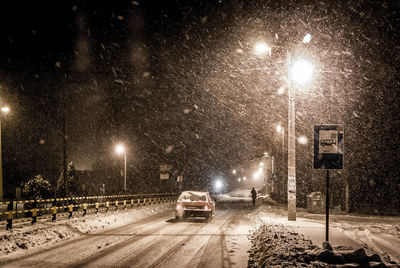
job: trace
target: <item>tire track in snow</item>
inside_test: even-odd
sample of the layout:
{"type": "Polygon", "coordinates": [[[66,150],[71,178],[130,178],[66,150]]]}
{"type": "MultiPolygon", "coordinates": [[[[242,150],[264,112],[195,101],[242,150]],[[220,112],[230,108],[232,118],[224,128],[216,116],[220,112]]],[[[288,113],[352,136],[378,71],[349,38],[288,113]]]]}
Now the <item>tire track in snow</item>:
{"type": "MultiPolygon", "coordinates": [[[[211,235],[206,245],[197,267],[231,267],[231,262],[227,248],[224,230],[226,226],[235,222],[235,214],[231,213],[227,219],[221,224],[216,233],[216,235],[211,235]]],[[[193,260],[197,259],[195,255],[193,260]]],[[[194,266],[196,264],[191,262],[194,266]]]]}
{"type": "MultiPolygon", "coordinates": [[[[115,266],[120,267],[129,267],[134,266],[135,263],[139,262],[141,258],[147,254],[151,253],[155,249],[159,248],[162,243],[168,241],[167,239],[162,239],[164,240],[157,240],[152,243],[144,249],[142,250],[133,257],[129,256],[122,259],[119,262],[115,263],[115,266]]],[[[192,223],[182,229],[179,230],[180,233],[183,233],[189,230],[193,230],[193,226],[194,227],[198,226],[196,229],[196,232],[202,228],[204,227],[196,225],[195,223],[192,223]]],[[[186,236],[183,234],[178,234],[175,236],[186,236]]],[[[183,243],[185,242],[181,240],[178,244],[183,243]]],[[[160,234],[161,238],[164,234],[160,234]]],[[[169,226],[165,228],[172,227],[174,226],[169,226]]]]}
{"type": "MultiPolygon", "coordinates": [[[[206,226],[210,225],[210,221],[206,223],[208,224],[199,226],[199,228],[196,228],[196,230],[186,238],[177,243],[165,253],[161,256],[153,263],[149,266],[153,268],[159,266],[163,261],[172,256],[177,252],[191,240],[195,237],[199,235],[200,230],[204,228],[206,226]]],[[[218,214],[218,218],[223,217],[228,212],[224,211],[219,215],[218,214]]],[[[228,220],[226,220],[221,224],[223,225],[228,220]]]]}
{"type": "MultiPolygon", "coordinates": [[[[127,227],[131,227],[133,225],[140,227],[141,226],[152,222],[160,217],[164,217],[171,213],[171,211],[167,211],[162,213],[150,216],[140,220],[132,221],[132,222],[115,228],[109,229],[103,232],[98,232],[91,234],[82,234],[82,236],[63,242],[58,243],[52,247],[48,247],[41,249],[39,249],[31,253],[1,262],[0,261],[0,265],[6,265],[15,263],[16,266],[24,264],[18,264],[18,262],[23,261],[24,263],[28,263],[32,267],[43,267],[44,263],[43,262],[44,259],[49,260],[53,259],[55,260],[59,260],[64,258],[64,254],[68,259],[72,255],[68,248],[73,246],[85,241],[86,240],[91,240],[90,243],[95,244],[101,242],[104,238],[104,236],[112,236],[116,233],[126,231],[127,227]],[[60,251],[62,252],[60,255],[60,251]]],[[[126,232],[125,236],[130,236],[130,234],[126,232]]]]}
{"type": "Polygon", "coordinates": [[[160,231],[166,227],[163,224],[145,231],[147,232],[143,234],[133,234],[133,237],[108,247],[92,255],[91,255],[84,259],[74,263],[74,264],[68,266],[68,267],[73,268],[81,267],[85,267],[98,260],[119,250],[133,243],[141,240],[152,234],[160,231]]]}

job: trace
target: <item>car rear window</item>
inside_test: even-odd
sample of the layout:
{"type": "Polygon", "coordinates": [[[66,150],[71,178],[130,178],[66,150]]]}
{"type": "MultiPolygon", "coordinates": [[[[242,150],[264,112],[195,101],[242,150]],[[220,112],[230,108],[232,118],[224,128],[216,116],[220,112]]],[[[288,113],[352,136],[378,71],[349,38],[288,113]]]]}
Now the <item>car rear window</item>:
{"type": "Polygon", "coordinates": [[[178,201],[183,202],[203,201],[207,201],[206,193],[200,192],[196,192],[186,191],[188,192],[183,192],[178,199],[178,201]]]}

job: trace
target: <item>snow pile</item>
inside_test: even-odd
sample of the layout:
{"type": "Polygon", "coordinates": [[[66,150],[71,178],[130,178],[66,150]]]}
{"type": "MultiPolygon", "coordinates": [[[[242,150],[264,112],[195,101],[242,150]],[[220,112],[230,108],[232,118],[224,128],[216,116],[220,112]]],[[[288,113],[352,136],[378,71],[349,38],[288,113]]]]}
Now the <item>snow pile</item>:
{"type": "Polygon", "coordinates": [[[18,227],[16,225],[13,230],[2,230],[0,233],[0,255],[6,255],[22,253],[29,249],[34,249],[56,243],[60,241],[77,237],[85,233],[89,233],[108,228],[117,227],[122,225],[144,217],[157,214],[168,210],[172,210],[173,204],[159,204],[137,209],[121,210],[116,212],[102,213],[97,215],[93,214],[84,217],[78,215],[71,219],[64,219],[53,222],[48,221],[38,222],[35,225],[18,227]]]}
{"type": "Polygon", "coordinates": [[[250,237],[252,244],[249,255],[248,267],[400,267],[397,263],[393,261],[387,256],[382,257],[377,254],[367,255],[364,249],[361,248],[356,250],[350,248],[340,247],[333,248],[328,244],[321,248],[313,244],[311,240],[307,239],[302,235],[296,232],[291,228],[282,224],[270,224],[264,223],[251,232],[250,237]]]}
{"type": "Polygon", "coordinates": [[[38,223],[37,225],[24,227],[20,229],[15,229],[8,231],[0,231],[0,255],[7,255],[11,253],[25,251],[23,250],[34,248],[45,245],[52,244],[65,239],[76,237],[79,233],[72,229],[68,226],[64,224],[60,224],[54,225],[43,223],[38,223]]]}
{"type": "Polygon", "coordinates": [[[169,204],[160,204],[131,210],[131,209],[115,212],[103,213],[96,215],[91,215],[88,217],[78,217],[68,221],[68,225],[80,232],[85,233],[90,233],[99,230],[111,227],[117,227],[119,226],[147,216],[153,215],[169,210],[173,210],[173,205],[169,204]]]}

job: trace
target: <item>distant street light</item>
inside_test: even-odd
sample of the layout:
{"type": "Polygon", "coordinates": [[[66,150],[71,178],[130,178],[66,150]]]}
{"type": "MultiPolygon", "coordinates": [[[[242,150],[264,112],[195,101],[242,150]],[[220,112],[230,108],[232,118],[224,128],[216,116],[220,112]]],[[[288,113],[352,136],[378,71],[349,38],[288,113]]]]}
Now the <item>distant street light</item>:
{"type": "Polygon", "coordinates": [[[221,181],[219,180],[218,179],[215,183],[215,186],[217,190],[217,193],[218,191],[220,195],[221,193],[221,189],[223,185],[221,181]]]}
{"type": "Polygon", "coordinates": [[[7,114],[8,113],[10,109],[7,107],[3,107],[1,108],[0,121],[0,201],[2,201],[4,197],[3,184],[3,178],[2,161],[2,149],[1,132],[1,118],[3,114],[7,114]]]}
{"type": "Polygon", "coordinates": [[[308,138],[305,136],[300,136],[298,139],[298,143],[301,144],[305,145],[306,144],[308,143],[308,138]]]}
{"type": "Polygon", "coordinates": [[[124,154],[124,193],[126,193],[126,183],[127,171],[127,167],[126,152],[125,148],[122,144],[118,144],[120,145],[117,145],[115,149],[118,154],[124,154]]]}
{"type": "Polygon", "coordinates": [[[234,168],[232,171],[233,174],[236,174],[236,170],[234,168]]]}

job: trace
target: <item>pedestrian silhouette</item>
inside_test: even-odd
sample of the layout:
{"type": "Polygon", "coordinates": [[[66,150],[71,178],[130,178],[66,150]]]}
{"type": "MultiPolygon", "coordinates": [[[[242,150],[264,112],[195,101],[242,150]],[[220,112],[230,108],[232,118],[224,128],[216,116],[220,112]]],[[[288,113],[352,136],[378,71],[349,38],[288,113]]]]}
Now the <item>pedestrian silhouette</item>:
{"type": "Polygon", "coordinates": [[[253,206],[255,206],[255,204],[257,193],[255,189],[254,190],[254,186],[251,191],[252,198],[253,206]]]}

